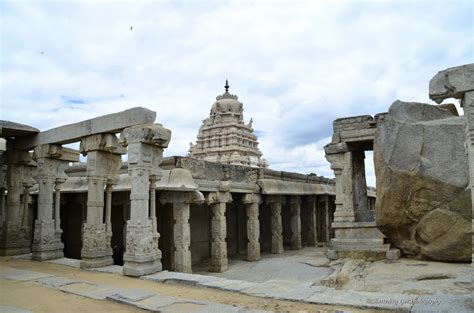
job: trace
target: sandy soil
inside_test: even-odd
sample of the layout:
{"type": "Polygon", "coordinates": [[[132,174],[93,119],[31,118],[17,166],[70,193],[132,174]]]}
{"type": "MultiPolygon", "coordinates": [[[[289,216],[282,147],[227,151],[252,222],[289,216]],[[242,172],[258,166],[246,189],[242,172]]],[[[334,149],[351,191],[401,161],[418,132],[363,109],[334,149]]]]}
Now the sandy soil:
{"type": "MultiPolygon", "coordinates": [[[[345,307],[340,307],[317,305],[286,301],[259,298],[220,290],[169,283],[161,283],[142,280],[113,274],[83,271],[79,269],[53,264],[36,262],[27,260],[14,260],[6,258],[0,258],[0,271],[4,271],[8,268],[31,270],[68,278],[109,285],[125,288],[138,288],[179,298],[197,300],[233,305],[248,309],[272,310],[276,312],[334,312],[338,310],[347,310],[351,312],[385,312],[381,310],[364,310],[345,307]]],[[[8,280],[0,280],[0,304],[32,310],[38,312],[143,312],[132,307],[103,300],[94,300],[63,293],[57,290],[41,287],[32,282],[19,282],[8,280]]]]}

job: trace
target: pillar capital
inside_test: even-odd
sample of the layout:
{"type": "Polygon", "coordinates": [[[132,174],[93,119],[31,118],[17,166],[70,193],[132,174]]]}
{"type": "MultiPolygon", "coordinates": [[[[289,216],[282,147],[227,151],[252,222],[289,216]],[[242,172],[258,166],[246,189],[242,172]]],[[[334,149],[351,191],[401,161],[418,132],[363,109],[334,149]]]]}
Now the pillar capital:
{"type": "Polygon", "coordinates": [[[303,201],[307,203],[311,203],[316,202],[317,198],[317,196],[315,195],[307,195],[309,196],[305,196],[303,199],[303,201]]]}
{"type": "Polygon", "coordinates": [[[230,192],[210,192],[212,193],[208,193],[206,197],[206,202],[207,204],[222,203],[229,203],[233,201],[232,196],[230,192]]]}
{"type": "Polygon", "coordinates": [[[265,203],[270,204],[274,203],[278,203],[282,204],[282,205],[286,203],[286,197],[283,195],[265,195],[265,203]]]}
{"type": "Polygon", "coordinates": [[[299,204],[297,205],[301,204],[301,197],[296,195],[292,195],[294,196],[289,196],[288,198],[288,202],[290,205],[295,204],[299,204]]]}
{"type": "Polygon", "coordinates": [[[72,162],[79,162],[79,152],[76,150],[64,147],[60,145],[52,144],[44,144],[36,147],[33,154],[33,159],[37,161],[41,159],[47,158],[54,159],[61,161],[72,162]]]}
{"type": "Polygon", "coordinates": [[[119,145],[118,137],[114,134],[95,134],[85,137],[81,138],[80,147],[80,153],[86,156],[89,152],[94,151],[101,151],[119,155],[126,154],[126,150],[123,146],[119,145]]]}
{"type": "Polygon", "coordinates": [[[153,145],[159,147],[163,149],[168,147],[169,142],[171,138],[171,131],[160,124],[153,124],[149,125],[140,125],[134,126],[124,129],[120,135],[119,143],[124,146],[134,143],[141,143],[149,145],[153,145]]]}
{"type": "Polygon", "coordinates": [[[245,204],[261,204],[262,202],[262,197],[258,194],[252,193],[248,193],[250,194],[245,194],[243,198],[242,197],[242,202],[245,204]]]}

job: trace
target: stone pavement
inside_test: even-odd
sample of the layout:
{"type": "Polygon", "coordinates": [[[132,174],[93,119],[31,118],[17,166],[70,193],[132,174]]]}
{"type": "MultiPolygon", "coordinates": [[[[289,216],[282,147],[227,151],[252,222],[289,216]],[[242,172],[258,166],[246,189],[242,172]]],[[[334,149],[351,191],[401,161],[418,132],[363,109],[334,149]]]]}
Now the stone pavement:
{"type": "MultiPolygon", "coordinates": [[[[172,297],[153,292],[135,288],[118,288],[104,284],[97,284],[79,280],[74,280],[66,278],[33,271],[12,269],[8,269],[0,273],[0,278],[23,282],[29,281],[44,287],[50,288],[67,293],[98,300],[109,300],[118,302],[138,308],[156,312],[172,313],[183,312],[237,312],[241,313],[248,312],[266,312],[258,310],[247,310],[233,306],[203,301],[198,301],[172,297]]],[[[6,312],[25,313],[30,311],[8,306],[0,306],[0,313],[6,312]]]]}
{"type": "Polygon", "coordinates": [[[259,283],[228,279],[212,276],[163,271],[152,275],[143,276],[142,279],[160,282],[173,282],[237,292],[253,296],[319,304],[342,306],[350,306],[361,308],[395,310],[399,312],[470,312],[470,296],[462,295],[446,295],[442,294],[424,295],[391,294],[379,292],[370,292],[343,290],[339,290],[322,286],[316,286],[309,283],[297,283],[293,281],[277,280],[269,280],[263,283],[259,283]]]}

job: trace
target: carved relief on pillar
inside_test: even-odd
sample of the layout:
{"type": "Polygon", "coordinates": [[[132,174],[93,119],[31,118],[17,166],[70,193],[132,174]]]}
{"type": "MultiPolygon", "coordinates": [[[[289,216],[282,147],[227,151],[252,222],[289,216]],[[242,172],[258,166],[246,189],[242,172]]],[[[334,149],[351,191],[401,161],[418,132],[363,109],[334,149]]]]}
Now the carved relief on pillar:
{"type": "Polygon", "coordinates": [[[212,239],[211,250],[211,266],[210,271],[215,272],[222,272],[228,269],[227,246],[226,240],[227,232],[225,211],[226,213],[226,204],[232,202],[232,195],[228,192],[214,192],[207,195],[206,201],[211,207],[213,215],[212,219],[211,230],[212,239]]]}
{"type": "Polygon", "coordinates": [[[126,250],[126,254],[128,255],[129,259],[131,259],[137,256],[153,255],[161,259],[161,252],[158,248],[158,242],[154,240],[153,233],[151,230],[151,225],[142,225],[139,223],[135,225],[131,225],[127,227],[126,250]]]}
{"type": "Polygon", "coordinates": [[[290,224],[291,228],[291,249],[297,250],[302,248],[301,227],[301,198],[298,196],[290,196],[288,201],[290,206],[291,220],[290,224]]]}
{"type": "Polygon", "coordinates": [[[32,248],[32,259],[37,260],[45,260],[63,257],[63,250],[64,246],[61,241],[61,237],[62,231],[60,227],[59,215],[60,203],[60,185],[66,181],[67,177],[64,171],[70,162],[75,162],[79,160],[78,152],[74,150],[62,147],[58,145],[42,145],[36,147],[34,151],[34,157],[37,162],[38,201],[38,210],[37,219],[35,223],[34,238],[32,248]]]}
{"type": "Polygon", "coordinates": [[[354,222],[355,220],[353,197],[353,181],[352,158],[352,152],[346,150],[342,153],[334,154],[330,155],[326,155],[326,159],[331,163],[331,169],[335,172],[336,187],[335,185],[336,193],[336,198],[335,202],[336,206],[336,210],[334,214],[334,221],[339,222],[354,222]]]}
{"type": "Polygon", "coordinates": [[[102,257],[109,254],[110,244],[107,244],[105,234],[106,232],[104,224],[93,224],[85,223],[82,228],[83,238],[81,256],[84,258],[89,258],[102,257]]]}
{"type": "Polygon", "coordinates": [[[117,176],[121,165],[121,154],[125,154],[125,149],[118,145],[118,139],[115,134],[96,134],[81,138],[80,150],[83,155],[87,157],[87,175],[88,185],[87,204],[86,223],[83,224],[83,245],[81,253],[81,267],[98,267],[113,264],[112,256],[111,239],[112,235],[110,221],[110,206],[112,182],[117,180],[117,176]],[[104,204],[106,209],[106,223],[103,223],[104,217],[104,204]],[[104,201],[104,187],[106,190],[107,201],[104,201]]]}
{"type": "Polygon", "coordinates": [[[2,195],[0,199],[2,207],[0,233],[0,255],[14,255],[30,253],[31,235],[30,226],[25,218],[28,212],[29,188],[36,182],[33,180],[35,163],[32,160],[30,153],[26,151],[20,151],[12,149],[8,149],[3,155],[2,160],[7,166],[2,165],[0,176],[0,191],[2,195]],[[9,190],[5,196],[5,189],[9,190]]]}
{"type": "Polygon", "coordinates": [[[259,243],[260,236],[259,213],[259,205],[262,201],[260,194],[246,194],[243,198],[243,203],[246,204],[247,218],[247,235],[248,239],[247,248],[247,261],[256,261],[260,259],[260,241],[259,243]]]}
{"type": "Polygon", "coordinates": [[[120,135],[119,144],[128,147],[128,173],[131,178],[130,207],[130,218],[127,222],[126,231],[126,252],[123,257],[125,262],[123,270],[124,275],[139,276],[162,270],[161,258],[162,254],[158,247],[159,234],[156,229],[155,194],[155,183],[160,173],[159,165],[162,159],[163,149],[167,147],[171,136],[171,132],[158,123],[151,125],[138,125],[124,129],[120,135]]]}
{"type": "Polygon", "coordinates": [[[284,196],[276,195],[265,196],[265,202],[270,205],[271,211],[271,229],[272,237],[271,248],[271,252],[275,254],[280,254],[284,252],[283,243],[283,232],[281,212],[282,205],[286,204],[286,199],[284,196]]]}

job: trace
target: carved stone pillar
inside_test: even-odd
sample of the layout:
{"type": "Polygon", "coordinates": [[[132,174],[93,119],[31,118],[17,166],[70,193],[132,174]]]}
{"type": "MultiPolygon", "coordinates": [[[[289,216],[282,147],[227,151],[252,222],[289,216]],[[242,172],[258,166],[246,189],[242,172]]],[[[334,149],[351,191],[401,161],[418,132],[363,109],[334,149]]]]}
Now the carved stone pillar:
{"type": "Polygon", "coordinates": [[[111,244],[112,234],[111,210],[112,208],[112,196],[113,186],[115,182],[114,181],[109,179],[106,184],[106,188],[105,189],[106,193],[105,214],[106,238],[106,240],[107,244],[111,244]]]}
{"type": "Polygon", "coordinates": [[[330,208],[330,202],[329,204],[330,197],[327,195],[325,195],[321,197],[324,205],[324,209],[325,225],[326,225],[325,232],[325,237],[328,244],[330,243],[331,235],[331,224],[330,213],[331,215],[330,208]]]}
{"type": "Polygon", "coordinates": [[[289,199],[290,208],[291,216],[291,223],[290,221],[291,229],[291,250],[297,250],[302,249],[301,228],[301,200],[299,196],[290,196],[289,199]]]}
{"type": "Polygon", "coordinates": [[[191,253],[190,249],[191,237],[189,220],[190,212],[190,203],[201,203],[204,201],[204,197],[200,192],[196,191],[192,192],[165,191],[161,193],[160,200],[161,203],[172,203],[173,207],[173,215],[175,223],[173,231],[174,237],[174,245],[175,249],[174,254],[174,271],[179,272],[192,273],[191,253]]]}
{"type": "Polygon", "coordinates": [[[224,272],[228,267],[227,248],[226,237],[227,233],[225,212],[226,212],[226,204],[232,202],[232,195],[228,192],[218,192],[208,193],[206,201],[211,207],[212,213],[213,213],[211,229],[212,238],[211,251],[211,266],[209,271],[214,272],[224,272]]]}
{"type": "Polygon", "coordinates": [[[275,195],[265,196],[265,202],[270,205],[271,211],[271,231],[272,235],[271,248],[271,252],[274,254],[280,254],[284,252],[283,241],[283,233],[282,220],[281,213],[282,207],[286,202],[285,196],[275,195]]]}
{"type": "Polygon", "coordinates": [[[20,199],[28,198],[26,186],[31,186],[34,182],[32,177],[34,162],[32,162],[30,154],[26,151],[21,151],[10,149],[7,150],[2,157],[7,166],[2,166],[0,177],[2,180],[0,188],[2,195],[2,202],[3,206],[2,213],[2,217],[3,221],[0,234],[0,255],[16,255],[30,253],[30,226],[26,224],[22,224],[22,213],[24,209],[24,204],[20,199]],[[5,186],[8,192],[5,197],[5,186]]]}
{"type": "Polygon", "coordinates": [[[156,186],[157,176],[155,175],[150,175],[150,200],[149,207],[150,213],[150,218],[152,225],[153,240],[155,241],[154,246],[155,244],[158,248],[160,235],[158,232],[157,228],[156,207],[156,186]]]}
{"type": "Polygon", "coordinates": [[[80,149],[82,154],[87,156],[87,177],[88,183],[87,206],[86,221],[83,225],[83,244],[81,252],[81,268],[92,268],[105,266],[113,264],[111,243],[106,225],[104,222],[104,191],[106,184],[109,180],[115,180],[121,165],[121,156],[125,151],[119,146],[117,137],[113,134],[96,134],[81,139],[81,144],[80,149]]]}
{"type": "Polygon", "coordinates": [[[247,248],[247,261],[255,261],[260,260],[260,245],[259,238],[260,240],[259,211],[259,205],[262,201],[260,194],[246,194],[243,198],[243,202],[246,206],[247,216],[247,235],[248,239],[247,248]]]}
{"type": "Polygon", "coordinates": [[[78,152],[71,149],[64,148],[57,145],[43,145],[35,148],[34,155],[37,163],[38,201],[38,210],[37,219],[35,225],[32,249],[32,259],[41,261],[51,259],[60,258],[64,256],[63,250],[64,246],[61,240],[62,231],[59,222],[56,225],[56,219],[59,219],[60,193],[59,195],[60,185],[68,178],[64,171],[69,162],[78,162],[78,152]],[[57,188],[56,197],[56,206],[53,208],[54,201],[53,196],[55,192],[55,187],[57,188]]]}
{"type": "Polygon", "coordinates": [[[305,199],[306,201],[308,214],[307,217],[307,224],[306,234],[307,242],[308,246],[316,246],[318,242],[317,241],[317,230],[316,207],[316,196],[309,196],[305,199]]]}
{"type": "MultiPolygon", "coordinates": [[[[7,165],[0,165],[0,237],[1,239],[2,230],[5,219],[5,208],[6,210],[5,201],[6,179],[7,169],[7,165]]],[[[0,155],[0,162],[5,163],[5,160],[3,159],[3,155],[0,155]]]]}
{"type": "Polygon", "coordinates": [[[158,247],[158,238],[156,229],[153,229],[153,223],[150,217],[150,175],[156,175],[159,170],[159,165],[162,159],[163,149],[167,147],[171,136],[171,132],[158,124],[148,125],[149,126],[140,125],[128,128],[123,131],[120,137],[121,144],[128,147],[128,173],[131,178],[130,209],[130,218],[127,222],[126,235],[126,251],[124,255],[124,261],[123,274],[130,276],[140,276],[156,272],[162,270],[161,258],[162,254],[158,247]]]}
{"type": "MultiPolygon", "coordinates": [[[[343,148],[342,153],[326,155],[326,159],[331,163],[331,169],[334,171],[336,184],[335,183],[336,195],[336,201],[335,199],[336,209],[334,215],[334,222],[355,222],[355,217],[353,199],[353,181],[352,158],[352,152],[346,150],[348,148],[343,148]]],[[[338,144],[343,146],[345,144],[338,144]]]]}

